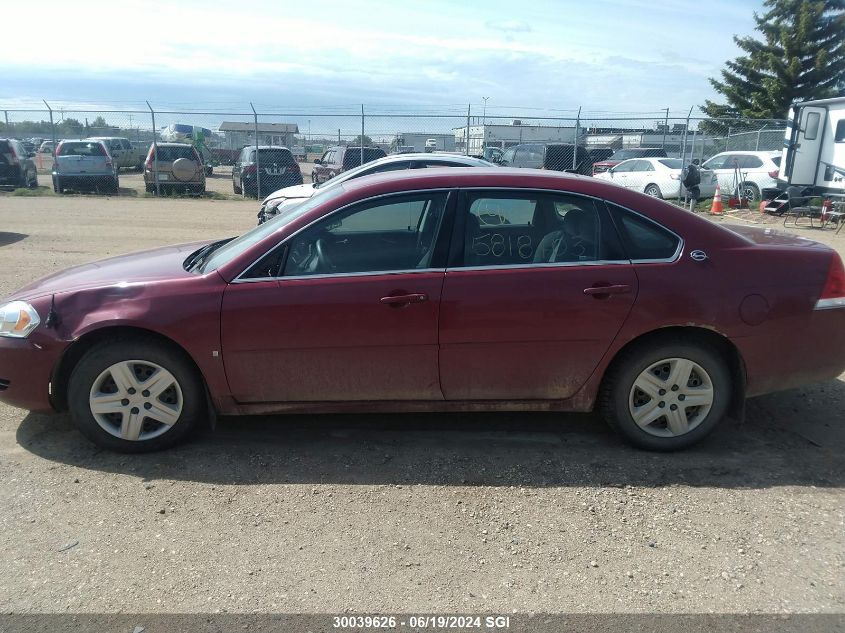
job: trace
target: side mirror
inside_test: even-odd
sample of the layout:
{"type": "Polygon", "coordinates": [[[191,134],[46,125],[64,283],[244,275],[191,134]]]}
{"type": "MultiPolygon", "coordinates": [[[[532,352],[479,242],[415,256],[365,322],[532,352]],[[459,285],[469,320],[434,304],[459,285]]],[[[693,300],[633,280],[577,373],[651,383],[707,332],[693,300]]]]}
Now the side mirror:
{"type": "Polygon", "coordinates": [[[313,162],[317,165],[322,165],[322,163],[321,159],[317,158],[315,158],[313,162]]]}

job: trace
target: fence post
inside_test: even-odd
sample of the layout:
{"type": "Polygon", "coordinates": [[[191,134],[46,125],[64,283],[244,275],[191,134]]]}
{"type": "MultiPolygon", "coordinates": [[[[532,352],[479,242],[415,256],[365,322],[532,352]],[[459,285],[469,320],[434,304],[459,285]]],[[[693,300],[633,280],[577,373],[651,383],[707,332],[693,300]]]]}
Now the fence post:
{"type": "Polygon", "coordinates": [[[7,134],[10,136],[13,136],[9,127],[8,111],[4,109],[4,115],[7,134]]]}
{"type": "Polygon", "coordinates": [[[767,124],[763,124],[763,125],[757,132],[757,137],[756,142],[755,151],[759,151],[759,147],[761,132],[766,128],[767,124]]]}
{"type": "MultiPolygon", "coordinates": [[[[154,110],[149,103],[149,101],[146,101],[151,114],[153,138],[153,157],[154,179],[156,192],[156,196],[160,197],[161,195],[159,176],[158,163],[157,140],[157,135],[154,110]]],[[[87,118],[86,120],[86,126],[87,124],[87,118]]]]}
{"type": "Polygon", "coordinates": [[[49,112],[50,123],[51,127],[51,135],[54,151],[55,153],[56,143],[56,132],[53,117],[53,113],[52,109],[46,101],[47,100],[42,100],[47,108],[49,112]]]}
{"type": "Polygon", "coordinates": [[[661,148],[665,150],[665,145],[668,126],[669,108],[665,108],[666,114],[664,124],[663,137],[662,144],[661,148]]]}
{"type": "Polygon", "coordinates": [[[471,104],[468,104],[467,117],[466,123],[465,146],[465,155],[469,155],[470,126],[471,108],[471,104]]]}
{"type": "Polygon", "coordinates": [[[361,126],[360,149],[360,160],[362,166],[364,163],[364,144],[365,124],[364,103],[361,106],[361,126]]]}
{"type": "Polygon", "coordinates": [[[572,167],[573,171],[577,171],[578,139],[579,135],[581,106],[579,106],[578,112],[576,118],[575,134],[574,138],[573,147],[573,162],[572,167]]]}
{"type": "MultiPolygon", "coordinates": [[[[261,179],[259,143],[259,139],[258,120],[257,113],[251,101],[250,106],[253,112],[254,116],[255,143],[256,151],[256,195],[258,200],[261,201],[261,191],[260,187],[261,179]]],[[[242,190],[245,196],[245,190],[242,183],[242,190]]]]}

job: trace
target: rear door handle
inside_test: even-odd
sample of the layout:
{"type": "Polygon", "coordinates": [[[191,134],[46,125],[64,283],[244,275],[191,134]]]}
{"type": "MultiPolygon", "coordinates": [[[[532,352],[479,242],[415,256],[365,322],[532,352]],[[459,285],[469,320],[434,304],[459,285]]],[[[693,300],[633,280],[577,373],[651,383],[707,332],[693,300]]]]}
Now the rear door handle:
{"type": "Polygon", "coordinates": [[[380,303],[386,305],[394,307],[399,307],[415,303],[421,303],[428,300],[427,294],[421,293],[413,293],[409,294],[388,296],[380,298],[380,303]]]}
{"type": "Polygon", "coordinates": [[[630,285],[618,284],[620,285],[605,285],[589,287],[583,290],[584,294],[600,298],[603,296],[607,296],[617,294],[623,294],[631,291],[630,285]]]}

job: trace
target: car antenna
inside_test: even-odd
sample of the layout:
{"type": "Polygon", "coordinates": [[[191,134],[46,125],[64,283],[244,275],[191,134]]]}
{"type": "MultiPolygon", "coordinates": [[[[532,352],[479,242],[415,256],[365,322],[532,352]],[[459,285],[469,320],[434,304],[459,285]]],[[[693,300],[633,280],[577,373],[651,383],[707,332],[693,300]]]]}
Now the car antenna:
{"type": "Polygon", "coordinates": [[[45,323],[45,327],[56,329],[61,322],[61,319],[55,308],[55,294],[53,294],[51,300],[51,305],[50,310],[46,318],[45,323]]]}

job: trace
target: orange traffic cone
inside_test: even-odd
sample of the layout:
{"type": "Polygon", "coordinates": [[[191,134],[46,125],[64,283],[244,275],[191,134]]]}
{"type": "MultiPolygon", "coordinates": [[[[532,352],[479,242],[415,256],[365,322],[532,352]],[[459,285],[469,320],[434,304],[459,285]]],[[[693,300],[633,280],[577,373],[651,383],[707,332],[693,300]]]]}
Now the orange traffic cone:
{"type": "Polygon", "coordinates": [[[723,214],[723,207],[720,188],[718,182],[717,184],[715,192],[711,206],[710,213],[715,215],[719,215],[723,214]]]}

